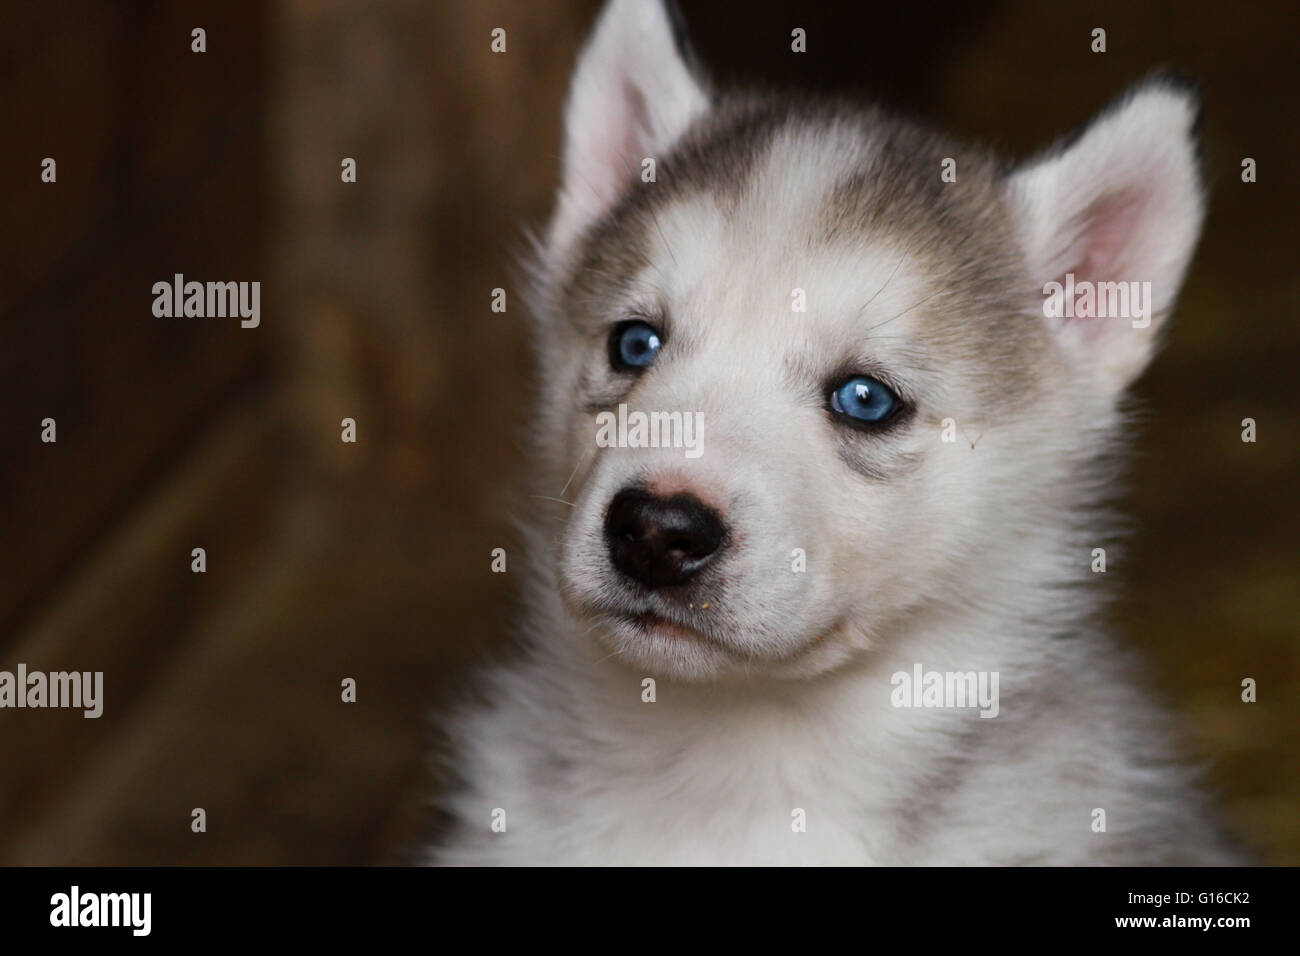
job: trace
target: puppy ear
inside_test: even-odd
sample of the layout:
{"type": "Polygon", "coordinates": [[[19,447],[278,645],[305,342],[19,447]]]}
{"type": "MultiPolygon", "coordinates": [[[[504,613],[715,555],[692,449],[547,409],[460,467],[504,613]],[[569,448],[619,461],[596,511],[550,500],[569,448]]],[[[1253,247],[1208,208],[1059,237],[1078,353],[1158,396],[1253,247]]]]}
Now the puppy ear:
{"type": "Polygon", "coordinates": [[[1173,307],[1205,216],[1194,131],[1199,105],[1193,92],[1165,80],[1153,80],[1138,86],[1092,121],[1074,141],[1024,165],[1008,178],[1008,196],[1035,282],[1043,289],[1044,313],[1068,351],[1112,393],[1120,392],[1142,372],[1154,352],[1163,321],[1173,307]]]}
{"type": "Polygon", "coordinates": [[[557,255],[640,181],[643,159],[656,159],[679,138],[693,120],[707,108],[708,96],[689,68],[679,23],[660,0],[609,0],[579,60],[567,99],[560,197],[550,228],[548,245],[552,255],[557,255]]]}

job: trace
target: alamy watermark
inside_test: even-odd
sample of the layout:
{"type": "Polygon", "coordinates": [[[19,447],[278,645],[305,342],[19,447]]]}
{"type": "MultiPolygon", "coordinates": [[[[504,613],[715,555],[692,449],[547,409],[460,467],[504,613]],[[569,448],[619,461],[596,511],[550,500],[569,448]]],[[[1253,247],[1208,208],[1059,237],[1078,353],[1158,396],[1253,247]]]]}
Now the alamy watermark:
{"type": "Polygon", "coordinates": [[[980,708],[980,718],[993,718],[999,714],[999,671],[982,671],[954,672],[925,671],[921,663],[916,663],[912,672],[898,671],[891,676],[891,705],[902,708],[980,708]]]}
{"type": "Polygon", "coordinates": [[[699,458],[703,452],[703,434],[704,424],[702,412],[628,411],[626,404],[619,403],[617,412],[603,411],[596,416],[597,429],[596,440],[597,447],[650,448],[685,448],[685,457],[691,459],[699,458]]]}
{"type": "Polygon", "coordinates": [[[51,910],[49,920],[51,927],[121,927],[131,929],[134,936],[148,936],[151,931],[151,910],[152,894],[148,892],[99,893],[83,892],[78,885],[72,885],[67,893],[54,893],[50,899],[51,910]]]}
{"type": "Polygon", "coordinates": [[[83,717],[89,719],[99,718],[103,711],[103,672],[28,671],[26,663],[18,663],[16,672],[0,671],[0,708],[63,708],[84,709],[83,717]]]}
{"type": "Polygon", "coordinates": [[[153,284],[152,292],[155,297],[152,310],[155,317],[241,317],[241,328],[257,328],[260,323],[260,281],[212,282],[185,281],[183,274],[177,273],[171,283],[160,281],[153,284]]]}
{"type": "Polygon", "coordinates": [[[1064,284],[1052,280],[1042,287],[1046,298],[1043,307],[1044,315],[1049,318],[1132,318],[1132,328],[1145,328],[1150,325],[1152,294],[1150,281],[1093,282],[1086,280],[1076,283],[1074,273],[1066,273],[1064,284]]]}

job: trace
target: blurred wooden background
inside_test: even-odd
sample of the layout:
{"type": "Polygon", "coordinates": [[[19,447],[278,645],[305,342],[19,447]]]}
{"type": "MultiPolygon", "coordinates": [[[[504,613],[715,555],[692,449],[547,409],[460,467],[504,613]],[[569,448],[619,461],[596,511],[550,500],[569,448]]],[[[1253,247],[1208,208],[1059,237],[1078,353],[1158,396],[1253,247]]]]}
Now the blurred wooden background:
{"type": "MultiPolygon", "coordinates": [[[[0,711],[0,863],[371,863],[405,861],[431,823],[425,804],[439,781],[426,760],[437,739],[431,716],[463,690],[466,663],[499,639],[510,617],[512,579],[488,572],[491,548],[512,545],[511,517],[528,505],[521,437],[528,422],[528,358],[511,260],[524,225],[543,222],[555,183],[560,102],[575,50],[597,9],[592,0],[226,0],[222,3],[11,0],[0,15],[0,100],[11,125],[0,198],[10,238],[1,265],[0,668],[104,670],[106,709],[99,721],[60,711],[0,711]],[[262,327],[244,330],[232,319],[154,319],[150,286],[177,271],[199,280],[262,280],[262,327]],[[495,286],[511,291],[507,315],[488,309],[495,286]],[[339,442],[340,418],[357,419],[358,444],[339,442]],[[489,53],[489,32],[507,28],[508,54],[489,53]],[[38,181],[43,157],[58,159],[57,185],[38,181]],[[39,422],[57,418],[59,443],[41,444],[39,422]],[[190,572],[190,548],[207,549],[208,573],[190,572]],[[358,183],[340,183],[341,158],[357,159],[358,183]],[[342,678],[358,680],[358,703],[340,703],[342,678]],[[190,832],[193,807],[207,810],[208,833],[190,832]],[[192,28],[206,29],[208,53],[190,52],[192,28]]],[[[1099,3],[801,3],[682,3],[701,56],[718,78],[867,93],[1022,154],[1076,125],[1153,66],[1175,65],[1203,82],[1205,155],[1214,187],[1210,221],[1168,349],[1139,388],[1147,407],[1130,498],[1138,534],[1111,576],[1126,591],[1115,621],[1152,659],[1157,691],[1173,700],[1233,822],[1271,862],[1300,863],[1300,667],[1297,663],[1297,399],[1295,112],[1300,99],[1293,59],[1300,14],[1295,4],[1099,3]],[[789,53],[791,27],[808,30],[809,53],[789,53]],[[1244,676],[1259,680],[1259,704],[1239,702],[1244,676]],[[1243,156],[1258,159],[1259,183],[1239,182],[1243,156]],[[1108,30],[1108,53],[1088,52],[1092,27],[1108,30]],[[1259,422],[1259,442],[1240,443],[1240,419],[1259,422]]]]}

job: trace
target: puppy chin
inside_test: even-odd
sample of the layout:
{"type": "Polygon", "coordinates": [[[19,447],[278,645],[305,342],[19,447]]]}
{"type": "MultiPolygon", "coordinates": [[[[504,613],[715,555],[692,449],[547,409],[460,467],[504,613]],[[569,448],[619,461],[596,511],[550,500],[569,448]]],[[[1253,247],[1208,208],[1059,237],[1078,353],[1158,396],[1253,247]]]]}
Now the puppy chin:
{"type": "Polygon", "coordinates": [[[813,677],[835,669],[854,656],[862,641],[837,613],[820,620],[789,621],[775,628],[730,622],[720,607],[689,611],[675,607],[671,601],[630,594],[617,583],[617,574],[605,566],[596,555],[584,552],[581,537],[566,548],[560,560],[558,589],[563,605],[585,640],[590,642],[593,660],[626,666],[653,677],[696,683],[763,678],[794,679],[813,677]]]}
{"type": "Polygon", "coordinates": [[[651,614],[646,615],[606,617],[603,624],[593,632],[601,643],[614,653],[614,658],[629,666],[644,670],[648,676],[659,676],[687,682],[708,682],[742,669],[744,665],[735,652],[694,630],[651,614]]]}
{"type": "Polygon", "coordinates": [[[573,590],[565,588],[565,605],[586,637],[593,643],[594,660],[622,665],[652,677],[697,684],[764,679],[799,680],[831,672],[854,656],[852,642],[845,640],[845,629],[838,624],[823,635],[813,634],[776,654],[770,646],[735,647],[725,642],[723,636],[706,634],[652,612],[626,612],[614,609],[598,600],[578,600],[573,590]]]}
{"type": "Polygon", "coordinates": [[[646,676],[660,677],[689,682],[708,682],[729,673],[743,671],[746,665],[743,656],[714,638],[692,628],[650,611],[624,610],[614,602],[580,597],[575,588],[568,586],[561,590],[567,610],[597,647],[605,650],[604,659],[643,671],[646,676]]]}

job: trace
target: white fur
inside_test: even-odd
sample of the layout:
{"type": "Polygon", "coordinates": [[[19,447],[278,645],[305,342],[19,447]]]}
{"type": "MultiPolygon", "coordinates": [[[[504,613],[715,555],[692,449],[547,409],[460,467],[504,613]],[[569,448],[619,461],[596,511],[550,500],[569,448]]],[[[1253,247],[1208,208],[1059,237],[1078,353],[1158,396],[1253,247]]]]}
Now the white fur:
{"type": "Polygon", "coordinates": [[[707,106],[708,96],[673,50],[667,14],[661,3],[642,0],[613,0],[605,9],[591,39],[581,55],[566,107],[570,120],[566,132],[560,205],[552,222],[549,242],[552,249],[565,248],[582,228],[611,207],[620,193],[641,175],[642,161],[669,147],[707,106]]]}
{"type": "Polygon", "coordinates": [[[452,724],[464,786],[449,799],[457,827],[429,856],[435,863],[944,864],[1215,862],[1229,860],[1187,775],[1172,761],[1160,711],[1149,703],[1129,658],[1095,628],[1103,576],[1089,573],[1090,549],[1115,544],[1098,506],[1110,475],[1096,460],[1120,426],[1119,395],[1151,352],[1144,340],[1079,336],[1042,318],[1035,286],[1075,263],[1120,264],[1159,281],[1166,310],[1191,253],[1201,214],[1182,98],[1157,92],[1136,97],[1068,149],[1022,171],[1006,187],[1024,246],[1023,332],[1036,344],[1028,372],[974,338],[978,315],[956,331],[934,320],[947,304],[935,263],[895,234],[846,235],[827,242],[817,203],[827,182],[870,161],[876,141],[846,127],[793,128],[772,141],[738,210],[709,195],[687,195],[657,212],[643,268],[625,277],[599,308],[610,320],[667,305],[672,329],[660,361],[622,397],[637,408],[703,411],[706,453],[695,462],[672,450],[596,449],[582,395],[610,386],[603,351],[559,313],[557,281],[585,229],[635,185],[624,163],[650,141],[661,151],[707,114],[708,98],[676,56],[659,3],[613,0],[581,60],[570,98],[563,192],[544,256],[541,349],[545,384],[536,417],[539,492],[572,502],[532,521],[526,585],[529,613],[519,659],[486,672],[483,704],[464,709],[452,724]],[[737,537],[709,591],[685,601],[654,593],[640,605],[707,630],[707,641],[640,632],[606,613],[635,603],[607,559],[600,526],[611,495],[636,480],[690,489],[722,511],[737,537]],[[887,369],[918,406],[913,424],[892,434],[849,439],[822,405],[821,378],[847,359],[887,369]],[[919,664],[933,671],[999,671],[1000,714],[984,720],[974,711],[893,707],[890,676],[919,664]],[[1118,244],[1102,224],[1106,260],[1070,229],[1096,200],[1136,183],[1148,198],[1118,244]],[[1035,395],[1008,413],[976,398],[1015,373],[1035,395]],[[885,477],[862,477],[844,464],[843,442],[856,440],[885,477]],[[617,91],[650,84],[648,113],[617,91]],[[808,313],[791,314],[792,288],[808,290],[808,313]],[[942,418],[960,424],[959,441],[940,441],[942,418]],[[807,573],[791,572],[794,548],[807,551],[807,573]],[[642,702],[644,679],[656,680],[656,702],[642,702]],[[1106,832],[1093,832],[1094,808],[1106,810],[1106,832]],[[506,832],[492,830],[496,810],[505,811],[506,832]],[[798,810],[806,813],[806,833],[791,827],[798,810]]]}
{"type": "Polygon", "coordinates": [[[1029,251],[1035,274],[1051,281],[1071,272],[1088,281],[1150,281],[1155,319],[1148,328],[1134,329],[1131,323],[1109,322],[1097,329],[1102,347],[1090,346],[1082,328],[1069,330],[1064,337],[1075,350],[1097,349],[1092,361],[1101,380],[1112,391],[1126,386],[1149,361],[1164,317],[1172,308],[1200,231],[1205,208],[1194,156],[1188,145],[1196,111],[1187,93],[1163,84],[1148,84],[1094,122],[1071,148],[1026,165],[1010,181],[1011,200],[1019,212],[1024,248],[1029,251]]]}

